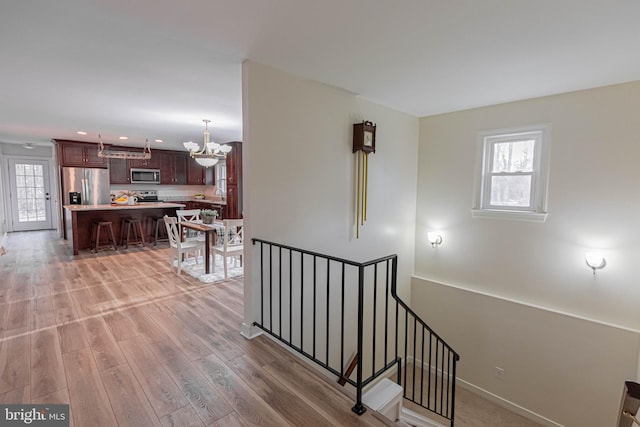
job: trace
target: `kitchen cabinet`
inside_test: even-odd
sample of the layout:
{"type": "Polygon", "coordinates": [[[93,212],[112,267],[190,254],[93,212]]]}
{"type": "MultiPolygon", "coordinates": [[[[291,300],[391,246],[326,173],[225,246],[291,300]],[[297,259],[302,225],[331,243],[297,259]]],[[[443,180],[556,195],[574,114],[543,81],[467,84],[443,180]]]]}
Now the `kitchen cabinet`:
{"type": "Polygon", "coordinates": [[[194,159],[188,158],[187,161],[187,185],[204,185],[206,178],[206,168],[198,164],[194,159]]]}
{"type": "Polygon", "coordinates": [[[65,167],[86,167],[107,168],[108,166],[107,159],[98,157],[98,145],[96,144],[86,143],[74,141],[58,140],[54,140],[58,148],[57,150],[60,166],[65,167]]]}
{"type": "Polygon", "coordinates": [[[110,184],[130,184],[130,172],[129,161],[125,159],[115,159],[111,158],[113,159],[109,159],[109,168],[110,184]]]}
{"type": "Polygon", "coordinates": [[[151,157],[150,159],[129,159],[129,168],[155,169],[160,169],[160,156],[158,151],[152,150],[151,157]]]}
{"type": "Polygon", "coordinates": [[[187,183],[187,154],[182,152],[170,151],[164,151],[159,154],[161,177],[161,184],[183,185],[187,183]]]}
{"type": "MultiPolygon", "coordinates": [[[[208,202],[192,201],[188,201],[190,202],[186,202],[187,206],[187,209],[199,209],[218,210],[218,215],[217,220],[226,219],[226,206],[224,205],[215,204],[208,202]]],[[[181,203],[186,203],[184,202],[178,202],[181,203]]]]}
{"type": "Polygon", "coordinates": [[[231,142],[227,144],[232,145],[232,150],[227,154],[226,163],[226,178],[227,182],[226,207],[226,219],[241,219],[243,210],[242,197],[242,142],[231,142]]]}

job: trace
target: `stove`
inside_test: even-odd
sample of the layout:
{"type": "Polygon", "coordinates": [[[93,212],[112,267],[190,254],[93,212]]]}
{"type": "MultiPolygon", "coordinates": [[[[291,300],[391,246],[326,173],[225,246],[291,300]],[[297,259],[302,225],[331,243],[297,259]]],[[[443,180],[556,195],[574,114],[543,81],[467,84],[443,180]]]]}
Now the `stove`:
{"type": "Polygon", "coordinates": [[[144,190],[142,191],[138,190],[137,192],[141,197],[138,198],[137,202],[140,203],[156,203],[163,202],[163,200],[158,200],[157,190],[144,190]]]}

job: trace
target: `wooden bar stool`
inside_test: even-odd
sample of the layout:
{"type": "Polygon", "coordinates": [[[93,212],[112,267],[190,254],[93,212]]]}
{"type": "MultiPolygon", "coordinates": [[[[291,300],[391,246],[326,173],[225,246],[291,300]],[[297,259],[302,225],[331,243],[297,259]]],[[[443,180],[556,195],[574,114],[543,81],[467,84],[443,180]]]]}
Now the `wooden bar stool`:
{"type": "Polygon", "coordinates": [[[141,222],[138,218],[124,218],[122,223],[121,232],[120,244],[127,250],[130,243],[134,244],[139,244],[140,246],[144,246],[144,233],[141,222]],[[133,239],[130,237],[133,231],[133,239]]]}
{"type": "Polygon", "coordinates": [[[164,218],[161,216],[154,217],[148,217],[151,222],[151,237],[153,241],[155,247],[159,241],[169,241],[169,238],[167,234],[166,227],[164,222],[164,218]]]}
{"type": "Polygon", "coordinates": [[[117,250],[116,242],[111,221],[105,221],[98,219],[93,221],[92,225],[91,238],[91,251],[96,254],[100,248],[105,247],[111,247],[115,250],[117,250]],[[107,244],[103,245],[100,245],[100,233],[103,226],[106,230],[107,244]]]}

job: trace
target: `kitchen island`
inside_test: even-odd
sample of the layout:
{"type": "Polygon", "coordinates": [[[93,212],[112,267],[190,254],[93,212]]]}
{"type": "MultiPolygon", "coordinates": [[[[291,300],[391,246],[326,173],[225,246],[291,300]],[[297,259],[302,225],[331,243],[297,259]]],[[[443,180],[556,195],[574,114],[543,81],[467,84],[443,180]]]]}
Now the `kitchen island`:
{"type": "Polygon", "coordinates": [[[145,226],[149,218],[167,215],[176,217],[176,210],[185,208],[185,204],[175,203],[138,203],[134,205],[116,205],[112,204],[90,205],[64,205],[64,237],[69,243],[74,255],[78,255],[79,250],[90,249],[92,224],[94,220],[99,219],[105,221],[111,221],[116,239],[120,237],[122,219],[127,218],[139,219],[145,229],[145,241],[149,241],[152,231],[145,226]]]}

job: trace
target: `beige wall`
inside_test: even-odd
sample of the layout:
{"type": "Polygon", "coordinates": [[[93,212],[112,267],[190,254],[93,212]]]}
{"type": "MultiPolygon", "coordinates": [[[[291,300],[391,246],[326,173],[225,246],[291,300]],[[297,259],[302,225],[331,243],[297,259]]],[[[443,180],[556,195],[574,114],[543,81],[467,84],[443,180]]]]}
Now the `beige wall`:
{"type": "MultiPolygon", "coordinates": [[[[255,62],[246,62],[243,67],[243,96],[244,120],[243,151],[245,230],[247,239],[255,237],[358,261],[364,261],[395,253],[399,255],[399,281],[402,293],[408,298],[413,261],[418,131],[418,119],[360,99],[353,94],[340,89],[296,77],[255,62]],[[377,152],[370,155],[369,174],[370,186],[368,219],[357,241],[354,236],[354,186],[355,166],[352,151],[352,125],[365,119],[377,124],[377,152]]],[[[251,305],[251,291],[258,286],[255,274],[258,261],[249,249],[246,263],[253,268],[245,270],[247,320],[252,320],[256,314],[251,305]]]]}
{"type": "Polygon", "coordinates": [[[461,378],[553,420],[570,426],[613,425],[624,380],[637,377],[638,335],[624,330],[640,331],[640,288],[637,284],[637,261],[640,254],[636,236],[640,235],[640,201],[637,188],[640,178],[640,119],[640,82],[636,82],[429,117],[420,120],[420,145],[417,200],[415,276],[426,279],[413,281],[413,305],[437,326],[453,320],[453,326],[444,326],[462,354],[461,378]],[[548,215],[546,223],[471,218],[478,131],[522,126],[539,123],[552,123],[548,215]],[[584,263],[584,252],[592,248],[604,251],[607,267],[594,276],[584,263]],[[436,250],[424,243],[427,230],[442,230],[444,241],[436,250]],[[494,368],[508,363],[506,379],[498,384],[493,376],[494,368]],[[525,305],[504,303],[483,293],[551,310],[532,311],[525,305]],[[468,295],[446,285],[471,289],[468,295]],[[437,309],[432,301],[439,301],[446,310],[437,309]],[[605,327],[584,318],[619,327],[605,327]],[[575,317],[560,316],[552,311],[568,314],[575,317]],[[578,404],[585,395],[586,403],[578,404]]]}

